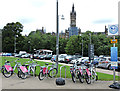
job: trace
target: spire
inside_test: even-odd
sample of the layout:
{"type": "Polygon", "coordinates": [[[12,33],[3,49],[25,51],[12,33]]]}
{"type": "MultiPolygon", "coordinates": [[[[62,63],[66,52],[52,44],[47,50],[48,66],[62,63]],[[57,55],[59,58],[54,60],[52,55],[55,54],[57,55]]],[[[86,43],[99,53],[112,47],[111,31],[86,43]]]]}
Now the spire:
{"type": "Polygon", "coordinates": [[[74,4],[73,2],[72,12],[74,12],[74,4]]]}

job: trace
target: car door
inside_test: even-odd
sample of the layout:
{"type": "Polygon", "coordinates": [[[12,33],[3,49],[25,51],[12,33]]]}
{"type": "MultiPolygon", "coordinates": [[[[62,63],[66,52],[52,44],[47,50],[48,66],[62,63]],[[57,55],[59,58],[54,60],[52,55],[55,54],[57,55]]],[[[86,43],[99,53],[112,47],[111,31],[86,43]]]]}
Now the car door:
{"type": "Polygon", "coordinates": [[[101,58],[99,61],[99,65],[97,66],[101,67],[104,67],[105,65],[105,58],[101,58]]]}

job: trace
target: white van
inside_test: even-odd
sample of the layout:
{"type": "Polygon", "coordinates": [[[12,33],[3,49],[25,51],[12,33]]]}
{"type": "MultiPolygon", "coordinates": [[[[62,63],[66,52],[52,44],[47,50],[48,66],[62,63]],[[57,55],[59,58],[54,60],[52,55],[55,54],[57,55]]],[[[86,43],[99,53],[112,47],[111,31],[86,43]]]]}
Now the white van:
{"type": "Polygon", "coordinates": [[[19,54],[20,55],[28,53],[25,51],[20,51],[19,54]]]}

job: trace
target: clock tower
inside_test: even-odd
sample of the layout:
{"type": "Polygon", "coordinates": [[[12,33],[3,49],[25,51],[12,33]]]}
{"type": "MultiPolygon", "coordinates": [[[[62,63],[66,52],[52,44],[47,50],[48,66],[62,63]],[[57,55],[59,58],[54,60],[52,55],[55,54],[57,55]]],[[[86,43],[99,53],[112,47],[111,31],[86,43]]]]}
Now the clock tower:
{"type": "Polygon", "coordinates": [[[74,3],[72,7],[72,12],[70,14],[70,27],[76,27],[76,11],[74,9],[74,3]]]}

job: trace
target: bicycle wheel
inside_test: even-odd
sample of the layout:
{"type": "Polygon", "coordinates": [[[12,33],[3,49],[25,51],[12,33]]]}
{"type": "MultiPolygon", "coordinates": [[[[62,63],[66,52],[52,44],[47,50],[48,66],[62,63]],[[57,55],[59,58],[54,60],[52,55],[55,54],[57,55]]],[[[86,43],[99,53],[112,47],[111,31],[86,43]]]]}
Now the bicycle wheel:
{"type": "Polygon", "coordinates": [[[11,77],[13,73],[13,71],[9,71],[9,73],[4,66],[1,70],[2,74],[7,78],[11,77]]]}
{"type": "Polygon", "coordinates": [[[45,74],[43,74],[43,71],[41,71],[38,76],[39,80],[43,80],[45,78],[45,74]]]}
{"type": "Polygon", "coordinates": [[[35,76],[36,78],[36,72],[35,74],[36,70],[36,67],[31,67],[30,70],[30,74],[31,76],[35,76]]]}
{"type": "Polygon", "coordinates": [[[85,79],[88,85],[89,84],[91,83],[91,78],[86,72],[85,79]]]}
{"type": "Polygon", "coordinates": [[[96,71],[92,71],[91,79],[94,81],[97,81],[98,79],[98,77],[96,73],[94,72],[96,71]]]}
{"type": "Polygon", "coordinates": [[[75,84],[76,81],[75,80],[75,74],[73,73],[71,74],[72,78],[72,80],[75,84]]]}
{"type": "Polygon", "coordinates": [[[27,77],[25,73],[24,74],[21,70],[17,72],[19,73],[17,74],[19,78],[24,79],[28,78],[27,77]]]}
{"type": "Polygon", "coordinates": [[[78,77],[80,82],[83,83],[84,81],[84,76],[80,73],[79,72],[78,77]]]}
{"type": "Polygon", "coordinates": [[[49,70],[48,75],[51,79],[52,78],[56,76],[58,72],[57,69],[58,68],[53,68],[49,70]]]}

